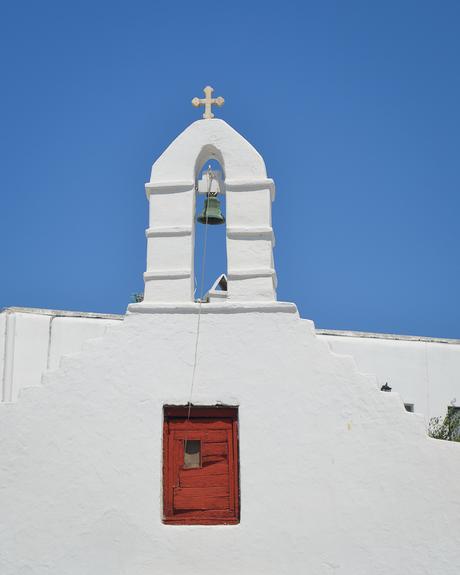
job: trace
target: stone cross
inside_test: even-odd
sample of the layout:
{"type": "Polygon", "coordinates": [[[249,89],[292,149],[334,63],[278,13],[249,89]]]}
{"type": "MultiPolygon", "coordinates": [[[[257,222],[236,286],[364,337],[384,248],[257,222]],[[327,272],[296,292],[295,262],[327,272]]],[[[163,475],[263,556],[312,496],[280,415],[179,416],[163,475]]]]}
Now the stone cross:
{"type": "Polygon", "coordinates": [[[203,117],[205,119],[211,119],[215,116],[212,112],[212,105],[222,106],[224,103],[224,98],[220,97],[212,98],[212,94],[214,90],[211,86],[206,86],[203,90],[205,94],[205,98],[201,99],[196,97],[192,99],[193,106],[198,107],[204,104],[205,110],[203,117]]]}

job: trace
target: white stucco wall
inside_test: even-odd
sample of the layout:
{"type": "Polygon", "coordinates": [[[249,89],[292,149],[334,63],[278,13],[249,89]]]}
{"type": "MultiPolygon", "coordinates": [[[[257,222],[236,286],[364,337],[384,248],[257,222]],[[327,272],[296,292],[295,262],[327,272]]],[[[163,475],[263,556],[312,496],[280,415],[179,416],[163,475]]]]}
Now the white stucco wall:
{"type": "Polygon", "coordinates": [[[22,388],[41,385],[42,374],[48,369],[54,369],[58,367],[62,355],[79,352],[86,340],[102,336],[110,325],[117,324],[125,317],[116,315],[20,308],[9,308],[0,312],[0,386],[2,401],[16,401],[22,388]]]}
{"type": "Polygon", "coordinates": [[[162,405],[187,403],[189,397],[197,319],[196,313],[186,308],[167,313],[132,314],[100,338],[91,340],[80,354],[62,359],[60,369],[46,373],[42,386],[24,389],[19,402],[0,405],[0,509],[0,572],[4,575],[27,573],[35,575],[84,575],[215,573],[217,564],[222,574],[341,573],[352,575],[439,575],[457,574],[460,557],[460,533],[458,520],[460,445],[426,438],[423,418],[405,412],[398,394],[378,392],[375,380],[359,374],[352,359],[331,353],[327,344],[316,336],[311,322],[299,320],[295,313],[245,308],[236,309],[209,303],[201,320],[201,338],[193,403],[211,405],[218,402],[240,406],[241,523],[236,526],[200,527],[164,526],[161,521],[161,469],[162,405]]]}
{"type": "MultiPolygon", "coordinates": [[[[430,417],[444,415],[448,407],[455,398],[460,405],[460,340],[441,340],[379,334],[372,334],[326,330],[317,330],[318,337],[326,341],[333,352],[353,356],[359,371],[375,375],[378,389],[386,382],[399,394],[404,402],[414,404],[416,412],[424,415],[427,424],[430,417]]],[[[7,401],[16,401],[22,388],[40,385],[42,374],[48,369],[57,369],[62,356],[79,352],[85,341],[102,336],[110,325],[119,325],[126,316],[18,308],[11,308],[0,313],[0,370],[2,397],[7,401]],[[8,333],[8,339],[5,347],[5,337],[8,333]],[[7,358],[5,371],[5,356],[7,352],[7,358]]]]}
{"type": "Polygon", "coordinates": [[[460,406],[460,341],[456,340],[408,337],[379,334],[362,334],[350,332],[335,332],[324,330],[319,330],[320,337],[326,341],[334,352],[353,356],[360,372],[375,374],[379,388],[387,382],[394,392],[398,392],[405,403],[413,404],[416,412],[424,415],[427,424],[430,417],[445,416],[448,406],[455,403],[460,406]]]}
{"type": "Polygon", "coordinates": [[[7,319],[8,315],[5,311],[0,314],[0,378],[1,376],[0,385],[0,396],[2,402],[6,400],[5,394],[6,392],[5,388],[6,364],[5,360],[7,351],[9,354],[9,350],[7,350],[7,319]]]}

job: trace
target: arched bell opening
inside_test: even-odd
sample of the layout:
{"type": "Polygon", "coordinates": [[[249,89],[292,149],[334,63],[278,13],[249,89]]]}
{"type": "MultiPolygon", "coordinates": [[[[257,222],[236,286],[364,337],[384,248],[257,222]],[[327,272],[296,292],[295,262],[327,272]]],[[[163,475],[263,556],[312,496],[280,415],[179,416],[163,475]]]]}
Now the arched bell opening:
{"type": "Polygon", "coordinates": [[[224,189],[224,182],[225,176],[223,166],[217,158],[218,154],[209,150],[204,160],[202,154],[197,163],[196,178],[196,194],[194,228],[194,297],[195,301],[213,298],[212,294],[221,297],[226,295],[227,253],[226,246],[226,226],[225,217],[226,209],[224,189]]]}

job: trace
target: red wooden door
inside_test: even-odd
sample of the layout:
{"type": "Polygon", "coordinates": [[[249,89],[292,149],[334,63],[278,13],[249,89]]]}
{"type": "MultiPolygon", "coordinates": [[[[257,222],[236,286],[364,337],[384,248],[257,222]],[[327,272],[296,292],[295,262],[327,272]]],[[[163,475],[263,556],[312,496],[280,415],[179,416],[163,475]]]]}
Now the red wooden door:
{"type": "Polygon", "coordinates": [[[165,523],[188,524],[232,524],[238,522],[239,512],[237,422],[237,410],[233,408],[193,408],[188,418],[188,408],[179,408],[165,408],[164,435],[164,517],[165,523]]]}

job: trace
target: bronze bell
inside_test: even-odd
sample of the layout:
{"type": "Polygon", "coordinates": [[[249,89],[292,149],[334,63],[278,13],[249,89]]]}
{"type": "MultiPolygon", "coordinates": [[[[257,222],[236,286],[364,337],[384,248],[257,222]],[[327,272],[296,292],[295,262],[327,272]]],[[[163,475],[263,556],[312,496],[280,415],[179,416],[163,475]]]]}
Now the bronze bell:
{"type": "Polygon", "coordinates": [[[216,225],[225,224],[225,218],[222,213],[221,210],[220,202],[216,195],[208,194],[205,200],[204,204],[204,208],[201,214],[197,216],[197,221],[203,224],[216,225]]]}

